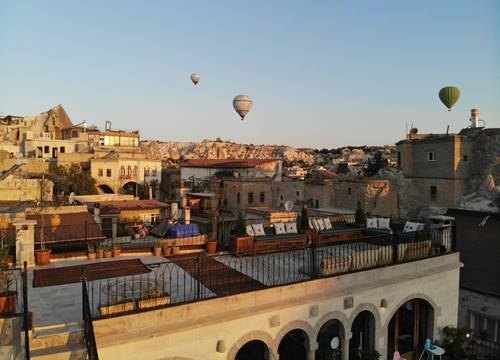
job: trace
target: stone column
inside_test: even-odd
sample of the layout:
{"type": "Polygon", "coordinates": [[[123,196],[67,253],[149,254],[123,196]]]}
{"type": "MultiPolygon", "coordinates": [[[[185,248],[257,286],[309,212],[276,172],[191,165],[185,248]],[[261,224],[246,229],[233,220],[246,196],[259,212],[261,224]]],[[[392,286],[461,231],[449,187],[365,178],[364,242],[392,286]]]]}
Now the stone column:
{"type": "Polygon", "coordinates": [[[319,345],[317,341],[312,340],[310,344],[310,346],[308,354],[308,360],[315,360],[315,355],[317,348],[318,350],[319,345]]]}
{"type": "Polygon", "coordinates": [[[30,267],[35,265],[35,259],[34,255],[35,247],[35,239],[34,228],[37,223],[36,220],[30,220],[20,219],[12,221],[16,229],[16,264],[19,268],[23,266],[24,261],[26,261],[28,266],[30,267]]]}
{"type": "Polygon", "coordinates": [[[352,337],[352,332],[349,331],[348,333],[347,330],[344,338],[343,341],[343,350],[342,359],[345,360],[349,360],[349,342],[352,337]]]}

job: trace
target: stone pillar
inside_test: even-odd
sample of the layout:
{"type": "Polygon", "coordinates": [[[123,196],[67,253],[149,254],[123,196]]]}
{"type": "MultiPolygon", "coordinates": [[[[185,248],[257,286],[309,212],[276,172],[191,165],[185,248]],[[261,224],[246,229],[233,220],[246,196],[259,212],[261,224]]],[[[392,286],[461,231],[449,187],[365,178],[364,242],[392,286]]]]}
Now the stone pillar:
{"type": "Polygon", "coordinates": [[[342,359],[345,360],[349,360],[349,342],[352,337],[352,332],[349,331],[348,333],[347,330],[344,338],[343,341],[343,352],[342,359]]]}
{"type": "Polygon", "coordinates": [[[16,264],[19,268],[23,266],[24,261],[26,261],[28,266],[30,267],[35,265],[35,259],[34,255],[35,247],[35,239],[34,228],[37,223],[36,220],[30,220],[20,219],[12,221],[16,229],[16,264]]]}
{"type": "Polygon", "coordinates": [[[112,239],[115,240],[116,240],[117,236],[117,217],[113,217],[112,220],[112,239]]]}
{"type": "Polygon", "coordinates": [[[393,354],[388,354],[387,341],[388,330],[387,327],[381,327],[377,333],[378,335],[376,341],[376,350],[380,353],[382,358],[392,359],[393,358],[393,354]]]}
{"type": "Polygon", "coordinates": [[[310,344],[310,346],[308,354],[308,360],[315,360],[315,355],[317,348],[318,350],[319,345],[317,341],[312,340],[310,344]]]}

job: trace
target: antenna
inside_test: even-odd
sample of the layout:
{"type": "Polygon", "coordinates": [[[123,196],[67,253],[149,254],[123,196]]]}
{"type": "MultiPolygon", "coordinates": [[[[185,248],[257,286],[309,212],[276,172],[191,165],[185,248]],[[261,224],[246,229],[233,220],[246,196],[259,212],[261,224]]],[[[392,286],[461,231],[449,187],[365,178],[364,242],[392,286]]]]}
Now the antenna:
{"type": "Polygon", "coordinates": [[[451,126],[447,125],[446,135],[450,134],[449,133],[449,127],[451,126]]]}

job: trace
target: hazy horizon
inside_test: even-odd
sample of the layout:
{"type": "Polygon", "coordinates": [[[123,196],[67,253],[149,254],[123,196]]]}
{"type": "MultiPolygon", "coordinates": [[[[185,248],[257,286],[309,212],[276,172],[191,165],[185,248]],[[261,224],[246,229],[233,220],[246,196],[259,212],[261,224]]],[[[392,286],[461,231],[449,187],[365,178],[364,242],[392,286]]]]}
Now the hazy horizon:
{"type": "Polygon", "coordinates": [[[414,125],[421,132],[445,132],[448,124],[452,133],[468,126],[469,108],[479,107],[488,127],[500,127],[500,1],[428,1],[412,3],[395,1],[345,3],[337,1],[300,2],[296,1],[214,2],[152,1],[145,4],[129,1],[86,2],[30,1],[0,1],[0,53],[0,74],[4,85],[0,90],[0,114],[35,115],[61,103],[75,124],[83,121],[103,127],[106,120],[113,122],[113,128],[139,129],[143,139],[166,141],[198,141],[220,137],[237,143],[278,144],[307,148],[334,148],[347,145],[391,145],[404,138],[406,126],[414,125]],[[459,86],[461,98],[450,113],[438,100],[438,90],[447,85],[459,86]],[[242,123],[232,107],[232,98],[239,94],[251,95],[255,107],[242,123]],[[202,80],[195,88],[189,78],[192,72],[199,72],[202,80]]]}

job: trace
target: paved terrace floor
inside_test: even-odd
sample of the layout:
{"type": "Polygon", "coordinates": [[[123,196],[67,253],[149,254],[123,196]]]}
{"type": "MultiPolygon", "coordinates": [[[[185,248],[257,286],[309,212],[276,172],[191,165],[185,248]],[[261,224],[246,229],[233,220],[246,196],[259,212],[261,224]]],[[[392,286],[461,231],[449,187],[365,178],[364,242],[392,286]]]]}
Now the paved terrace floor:
{"type": "MultiPolygon", "coordinates": [[[[122,302],[128,299],[135,299],[154,288],[162,290],[170,296],[170,303],[173,304],[261,289],[310,279],[311,260],[316,263],[316,269],[320,268],[322,259],[352,259],[354,254],[365,254],[364,268],[376,265],[372,260],[368,261],[369,255],[378,254],[379,246],[367,243],[358,243],[323,247],[315,250],[314,256],[310,249],[246,257],[237,257],[227,254],[209,257],[201,253],[202,265],[200,269],[193,266],[196,255],[181,255],[170,259],[152,256],[123,256],[98,260],[75,260],[59,261],[36,269],[60,268],[64,277],[64,267],[79,265],[96,265],[102,262],[139,258],[151,271],[145,274],[118,277],[99,280],[89,281],[89,295],[93,316],[99,315],[99,305],[122,302]]],[[[30,269],[28,275],[29,310],[34,314],[34,327],[41,327],[65,324],[73,324],[81,322],[82,314],[82,289],[80,283],[33,288],[33,269],[30,269]]],[[[353,269],[345,267],[339,270],[345,272],[353,269]]]]}

